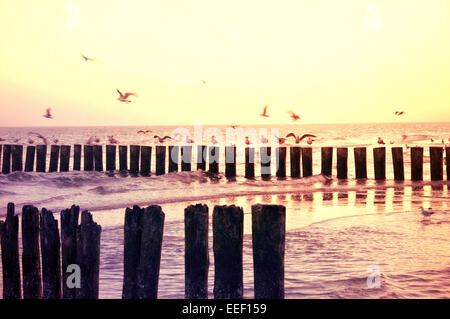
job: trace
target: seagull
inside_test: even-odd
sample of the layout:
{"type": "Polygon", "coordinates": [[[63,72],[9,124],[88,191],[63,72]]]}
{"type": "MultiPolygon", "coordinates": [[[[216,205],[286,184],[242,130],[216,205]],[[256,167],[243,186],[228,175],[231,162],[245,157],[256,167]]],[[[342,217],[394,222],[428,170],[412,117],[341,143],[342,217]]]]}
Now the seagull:
{"type": "Polygon", "coordinates": [[[211,139],[212,144],[217,144],[218,142],[215,138],[215,136],[212,136],[211,139]]]}
{"type": "Polygon", "coordinates": [[[86,144],[89,145],[93,144],[95,141],[95,143],[99,143],[100,142],[100,138],[99,138],[95,136],[91,136],[87,141],[86,144]]]}
{"type": "Polygon", "coordinates": [[[52,141],[56,144],[60,141],[58,140],[60,139],[56,138],[52,141]]]}
{"type": "Polygon", "coordinates": [[[421,212],[424,217],[428,217],[435,213],[436,212],[432,211],[432,208],[428,208],[428,210],[425,210],[421,205],[420,209],[421,207],[421,212]]]}
{"type": "Polygon", "coordinates": [[[235,129],[240,126],[238,125],[231,125],[229,127],[233,128],[234,129],[235,129]]]}
{"type": "Polygon", "coordinates": [[[49,119],[53,119],[53,117],[51,113],[51,108],[47,108],[46,110],[46,114],[45,114],[42,116],[49,119]]]}
{"type": "Polygon", "coordinates": [[[147,134],[153,132],[150,130],[144,130],[146,131],[142,130],[140,130],[136,133],[141,134],[147,134]]]}
{"type": "Polygon", "coordinates": [[[279,138],[278,136],[274,136],[279,140],[277,141],[281,144],[284,144],[286,140],[286,138],[279,138]]]}
{"type": "Polygon", "coordinates": [[[115,139],[114,136],[108,136],[108,139],[111,144],[118,144],[118,140],[115,139]]]}
{"type": "Polygon", "coordinates": [[[245,143],[246,145],[250,145],[251,143],[248,136],[246,136],[245,139],[245,143]]]}
{"type": "Polygon", "coordinates": [[[45,137],[39,133],[35,132],[29,132],[29,135],[35,135],[43,141],[45,145],[46,144],[47,146],[48,142],[47,139],[45,138],[47,137],[45,137]]]}
{"type": "Polygon", "coordinates": [[[378,139],[377,143],[380,144],[385,144],[385,143],[382,138],[381,140],[381,137],[378,137],[378,139]]]}
{"type": "Polygon", "coordinates": [[[305,138],[311,138],[311,137],[315,138],[317,136],[310,134],[305,134],[300,137],[301,136],[298,136],[291,132],[287,136],[286,134],[286,138],[293,137],[295,139],[295,143],[298,144],[305,138]]]}
{"type": "Polygon", "coordinates": [[[294,122],[300,119],[300,116],[296,114],[291,110],[288,111],[288,113],[292,116],[290,116],[293,120],[294,122]]]}
{"type": "Polygon", "coordinates": [[[162,138],[156,135],[155,134],[154,138],[158,139],[159,143],[163,143],[166,139],[172,139],[170,136],[166,136],[162,137],[162,138]]]}
{"type": "Polygon", "coordinates": [[[137,94],[135,93],[126,92],[125,94],[121,94],[123,93],[118,89],[116,89],[120,96],[116,99],[120,101],[120,102],[124,102],[128,104],[128,103],[133,102],[127,98],[130,96],[134,96],[137,97],[137,94]]]}
{"type": "Polygon", "coordinates": [[[194,143],[194,139],[193,141],[189,136],[186,136],[186,138],[185,142],[190,144],[194,143]]]}
{"type": "Polygon", "coordinates": [[[35,141],[29,137],[28,140],[29,145],[30,144],[34,144],[35,141]]]}
{"type": "Polygon", "coordinates": [[[309,137],[307,141],[307,144],[310,145],[312,144],[314,140],[310,137],[309,137]]]}
{"type": "Polygon", "coordinates": [[[95,59],[91,58],[90,58],[86,56],[80,52],[79,52],[82,57],[85,61],[85,62],[92,61],[96,61],[95,59]]]}
{"type": "Polygon", "coordinates": [[[265,105],[264,110],[263,108],[263,113],[259,115],[261,116],[264,117],[269,117],[269,115],[267,115],[267,111],[268,105],[265,105]]]}
{"type": "Polygon", "coordinates": [[[265,136],[261,136],[261,143],[265,143],[264,144],[268,143],[268,140],[265,136]]]}
{"type": "Polygon", "coordinates": [[[21,139],[17,138],[14,140],[14,143],[18,143],[20,140],[21,139]]]}
{"type": "Polygon", "coordinates": [[[396,110],[395,115],[399,116],[405,114],[405,112],[403,111],[397,111],[396,110]]]}

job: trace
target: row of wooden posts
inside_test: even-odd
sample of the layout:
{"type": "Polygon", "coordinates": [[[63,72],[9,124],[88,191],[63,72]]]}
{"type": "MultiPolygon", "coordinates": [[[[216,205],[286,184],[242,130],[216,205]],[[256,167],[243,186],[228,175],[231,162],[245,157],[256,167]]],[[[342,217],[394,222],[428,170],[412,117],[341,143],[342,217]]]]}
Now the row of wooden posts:
{"type": "MultiPolygon", "coordinates": [[[[23,145],[0,145],[0,156],[3,148],[2,173],[7,174],[12,171],[41,172],[46,172],[47,145],[26,146],[25,166],[23,168],[23,145]]],[[[192,146],[155,146],[156,175],[166,174],[166,156],[168,147],[168,173],[178,171],[178,160],[181,152],[181,171],[192,171],[192,146]]],[[[119,152],[119,170],[129,172],[134,175],[150,176],[151,170],[152,146],[145,146],[131,145],[129,157],[130,163],[128,168],[128,146],[118,146],[119,152]]],[[[312,147],[290,147],[290,176],[294,178],[313,176],[312,147]]],[[[71,150],[71,145],[51,145],[50,152],[50,160],[48,172],[57,172],[59,162],[59,171],[64,172],[69,171],[71,150]]],[[[206,170],[206,163],[210,164],[208,170],[212,173],[219,173],[220,148],[216,146],[198,146],[197,157],[197,169],[206,170]]],[[[103,171],[103,145],[83,145],[84,171],[103,171]]],[[[431,180],[443,180],[443,167],[444,147],[429,147],[431,180]]],[[[410,151],[411,157],[411,181],[423,180],[423,165],[424,149],[420,147],[412,147],[410,151]]],[[[373,149],[374,176],[376,180],[386,180],[386,147],[378,147],[373,149]]],[[[367,178],[367,151],[365,147],[355,147],[354,151],[355,169],[355,176],[358,180],[367,178]]],[[[392,160],[395,180],[405,180],[403,151],[403,147],[392,147],[392,160]]],[[[236,146],[225,146],[225,176],[232,179],[236,177],[236,146]]],[[[348,173],[348,148],[337,148],[337,179],[347,179],[348,173]]],[[[271,147],[260,147],[261,178],[271,178],[271,147]]],[[[281,178],[286,178],[286,165],[287,147],[276,147],[275,151],[276,157],[276,177],[281,178]]],[[[321,147],[321,173],[328,176],[332,175],[333,147],[321,147]]],[[[245,178],[255,178],[255,149],[248,146],[245,150],[245,178]]],[[[116,171],[116,145],[106,145],[106,171],[116,171]]],[[[73,166],[74,171],[81,171],[82,145],[74,145],[73,166]]],[[[450,180],[450,165],[446,165],[447,180],[450,180]]],[[[446,157],[450,157],[450,147],[445,147],[446,157]]]]}
{"type": "MultiPolygon", "coordinates": [[[[0,227],[3,273],[3,299],[18,299],[22,297],[28,299],[42,298],[51,299],[97,299],[99,294],[100,237],[101,227],[94,222],[90,213],[86,211],[81,214],[81,222],[78,226],[79,207],[75,206],[61,212],[61,241],[59,236],[58,225],[51,212],[43,208],[40,213],[34,206],[24,206],[22,210],[22,263],[23,295],[21,289],[20,264],[18,238],[18,218],[14,210],[14,204],[8,203],[6,221],[0,221],[0,227]],[[72,265],[79,265],[81,272],[80,285],[76,287],[67,286],[67,280],[71,274],[65,271],[72,265]],[[40,266],[42,260],[42,273],[40,266]]],[[[153,205],[145,208],[135,207],[126,209],[124,228],[124,269],[122,299],[157,299],[161,254],[165,215],[160,206],[153,205]]],[[[284,298],[284,270],[286,214],[284,205],[252,205],[252,233],[254,276],[254,298],[277,299],[284,298]]],[[[218,299],[230,299],[243,298],[243,224],[244,214],[242,208],[232,205],[230,206],[215,206],[212,214],[214,266],[214,297],[218,299]]],[[[198,204],[187,207],[184,212],[185,234],[185,299],[208,299],[208,283],[209,255],[208,241],[209,231],[209,210],[207,205],[198,204]]]]}

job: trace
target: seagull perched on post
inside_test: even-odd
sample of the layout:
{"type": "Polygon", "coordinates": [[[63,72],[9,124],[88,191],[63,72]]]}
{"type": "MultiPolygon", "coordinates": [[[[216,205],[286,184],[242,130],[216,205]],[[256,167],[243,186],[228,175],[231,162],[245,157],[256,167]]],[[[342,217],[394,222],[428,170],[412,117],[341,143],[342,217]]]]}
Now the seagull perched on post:
{"type": "Polygon", "coordinates": [[[428,217],[435,213],[436,212],[432,211],[432,208],[428,208],[428,210],[425,210],[421,205],[420,209],[421,207],[421,212],[424,217],[428,217]]]}
{"type": "Polygon", "coordinates": [[[53,119],[53,117],[51,113],[51,108],[47,108],[46,110],[46,114],[45,114],[42,116],[49,119],[53,119]]]}
{"type": "Polygon", "coordinates": [[[123,93],[118,89],[116,89],[120,96],[116,99],[120,101],[120,102],[124,102],[128,104],[128,103],[133,102],[127,98],[133,96],[137,97],[137,94],[135,93],[126,92],[125,94],[121,94],[123,93]]]}

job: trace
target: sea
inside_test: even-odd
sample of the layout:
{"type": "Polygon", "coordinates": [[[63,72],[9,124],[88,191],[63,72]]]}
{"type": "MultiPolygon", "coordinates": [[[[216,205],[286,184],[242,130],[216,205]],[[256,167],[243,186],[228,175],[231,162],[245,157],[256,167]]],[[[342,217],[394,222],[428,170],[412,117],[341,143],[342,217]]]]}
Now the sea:
{"type": "MultiPolygon", "coordinates": [[[[121,298],[123,274],[123,231],[125,208],[134,206],[160,205],[165,213],[165,219],[158,298],[184,298],[184,208],[192,204],[200,203],[208,205],[211,223],[214,205],[238,205],[244,209],[244,298],[254,298],[251,226],[251,206],[255,204],[277,204],[286,206],[285,297],[290,299],[305,298],[450,298],[450,182],[446,180],[446,167],[444,162],[444,181],[430,182],[429,146],[450,146],[450,122],[434,123],[322,124],[301,124],[265,126],[241,126],[234,129],[227,126],[184,126],[50,127],[0,127],[1,144],[38,144],[42,142],[31,131],[45,136],[49,144],[71,145],[84,144],[93,136],[99,139],[96,144],[108,145],[108,136],[114,136],[119,145],[161,145],[153,136],[173,136],[175,131],[202,138],[201,143],[208,145],[213,134],[221,146],[237,143],[237,179],[230,181],[225,178],[223,160],[219,166],[220,175],[214,176],[196,168],[195,162],[190,172],[176,172],[156,176],[154,154],[151,165],[153,174],[149,177],[133,176],[115,173],[77,171],[48,173],[18,172],[0,175],[0,219],[5,219],[7,203],[14,202],[19,216],[23,205],[33,205],[53,211],[58,220],[60,211],[74,204],[92,212],[95,221],[102,226],[100,260],[100,298],[121,298]],[[316,136],[311,145],[306,145],[306,139],[297,144],[290,137],[283,146],[309,146],[313,147],[313,177],[279,179],[275,177],[275,168],[272,164],[272,179],[263,181],[260,177],[259,155],[260,137],[285,137],[290,131],[297,135],[310,134],[316,136]],[[323,146],[349,147],[348,168],[348,180],[336,179],[336,148],[333,155],[333,176],[327,177],[320,175],[320,153],[323,146]],[[256,150],[255,180],[244,179],[244,162],[239,153],[245,146],[241,140],[232,141],[226,137],[229,130],[242,130],[239,136],[251,136],[256,150]],[[386,181],[377,183],[374,179],[372,148],[380,146],[377,142],[380,136],[386,144],[386,181]],[[424,146],[424,181],[410,182],[410,148],[414,146],[424,146]],[[362,182],[355,179],[353,147],[367,147],[368,180],[362,182]],[[403,147],[405,164],[405,182],[394,182],[390,147],[403,147]],[[430,217],[422,217],[420,207],[431,208],[436,212],[430,217]],[[138,130],[152,130],[146,134],[138,134],[138,130]]],[[[214,257],[212,251],[212,225],[210,225],[209,297],[213,298],[214,274],[214,257]]],[[[165,145],[179,145],[179,140],[166,140],[165,145]]],[[[289,156],[287,156],[287,175],[289,175],[289,156]]],[[[193,147],[193,157],[195,161],[197,149],[193,147]]]]}

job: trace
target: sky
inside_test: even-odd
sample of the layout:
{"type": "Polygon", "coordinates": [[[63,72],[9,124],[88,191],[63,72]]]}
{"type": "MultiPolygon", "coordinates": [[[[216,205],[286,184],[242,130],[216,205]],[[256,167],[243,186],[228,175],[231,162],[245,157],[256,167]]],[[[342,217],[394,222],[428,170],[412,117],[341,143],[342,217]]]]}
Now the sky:
{"type": "Polygon", "coordinates": [[[293,110],[302,117],[297,123],[337,123],[450,121],[450,0],[382,0],[376,1],[354,0],[254,0],[163,0],[159,1],[141,0],[0,0],[0,126],[147,125],[188,125],[199,119],[205,124],[292,124],[287,110],[293,110]],[[124,92],[135,92],[139,95],[128,104],[117,101],[117,88],[124,92]],[[52,108],[54,120],[42,117],[48,107],[52,108]],[[264,105],[268,105],[268,118],[259,117],[264,105]],[[97,60],[85,62],[79,52],[97,60]],[[394,111],[404,111],[406,115],[395,116],[394,111]]]}

